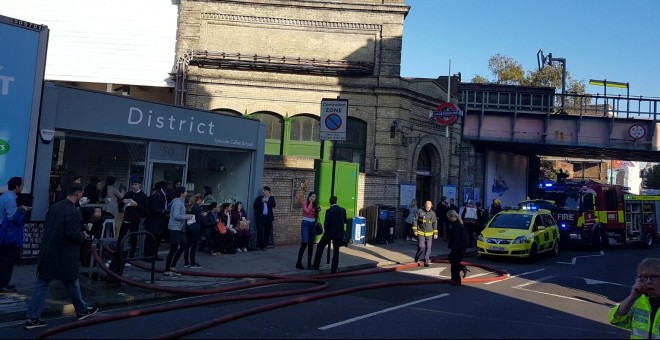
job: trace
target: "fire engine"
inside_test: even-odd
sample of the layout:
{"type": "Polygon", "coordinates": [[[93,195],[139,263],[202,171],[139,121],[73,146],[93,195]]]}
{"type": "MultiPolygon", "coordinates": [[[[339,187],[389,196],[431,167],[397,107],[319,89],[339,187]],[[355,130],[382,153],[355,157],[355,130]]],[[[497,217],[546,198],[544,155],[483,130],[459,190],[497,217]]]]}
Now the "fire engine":
{"type": "Polygon", "coordinates": [[[644,195],[634,195],[626,192],[626,188],[620,185],[606,184],[590,181],[565,180],[559,183],[550,182],[542,183],[541,194],[544,201],[555,203],[551,210],[558,223],[560,232],[560,243],[565,244],[575,244],[590,245],[597,249],[601,249],[609,245],[614,245],[638,243],[650,248],[657,242],[659,236],[657,218],[660,213],[660,196],[644,195]]]}

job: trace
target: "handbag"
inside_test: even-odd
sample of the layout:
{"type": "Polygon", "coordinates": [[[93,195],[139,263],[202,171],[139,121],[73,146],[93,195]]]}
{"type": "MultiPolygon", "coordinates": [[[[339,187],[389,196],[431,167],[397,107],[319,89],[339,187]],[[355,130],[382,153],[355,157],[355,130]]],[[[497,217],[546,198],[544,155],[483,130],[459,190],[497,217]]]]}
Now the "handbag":
{"type": "Polygon", "coordinates": [[[315,226],[315,231],[316,235],[322,235],[324,231],[322,226],[320,222],[319,224],[318,221],[315,226]]]}
{"type": "Polygon", "coordinates": [[[225,235],[227,233],[227,229],[225,224],[221,221],[220,220],[217,224],[217,227],[218,231],[221,235],[225,235]]]}
{"type": "Polygon", "coordinates": [[[248,230],[249,228],[249,220],[240,220],[238,225],[238,229],[241,230],[248,230]]]}

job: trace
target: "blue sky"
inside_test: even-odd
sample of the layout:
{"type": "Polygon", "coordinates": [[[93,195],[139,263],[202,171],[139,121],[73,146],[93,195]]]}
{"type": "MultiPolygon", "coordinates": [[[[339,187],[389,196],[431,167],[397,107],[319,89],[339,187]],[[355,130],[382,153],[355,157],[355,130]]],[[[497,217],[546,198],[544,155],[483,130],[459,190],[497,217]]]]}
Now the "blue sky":
{"type": "MultiPolygon", "coordinates": [[[[451,58],[451,74],[461,72],[463,81],[469,81],[477,74],[494,79],[488,68],[488,59],[498,53],[511,57],[522,65],[526,71],[537,69],[537,51],[542,48],[546,55],[551,52],[554,58],[566,58],[567,68],[575,79],[582,80],[587,84],[587,93],[603,93],[603,87],[588,85],[589,79],[595,79],[629,83],[631,96],[660,97],[660,0],[556,0],[552,1],[520,0],[405,0],[411,8],[405,20],[402,57],[401,76],[433,78],[447,75],[451,58]]],[[[625,89],[607,87],[607,94],[626,94],[625,89]]]]}

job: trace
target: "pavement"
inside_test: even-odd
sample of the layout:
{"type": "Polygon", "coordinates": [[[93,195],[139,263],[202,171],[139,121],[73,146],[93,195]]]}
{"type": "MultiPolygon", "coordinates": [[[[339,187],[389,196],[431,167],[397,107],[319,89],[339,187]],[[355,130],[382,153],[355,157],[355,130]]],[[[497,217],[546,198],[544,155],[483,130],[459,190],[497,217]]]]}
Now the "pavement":
{"type": "MultiPolygon", "coordinates": [[[[146,287],[138,287],[125,283],[118,287],[110,287],[102,280],[97,280],[99,276],[105,275],[99,267],[92,268],[80,266],[80,284],[84,299],[91,305],[99,306],[102,310],[106,307],[137,304],[149,301],[175,299],[178,295],[146,288],[153,287],[171,287],[197,289],[217,288],[243,280],[253,281],[255,279],[223,277],[194,276],[195,272],[234,274],[269,274],[283,276],[310,276],[330,273],[330,265],[326,263],[326,253],[322,258],[320,270],[299,270],[295,268],[299,245],[279,245],[264,251],[254,251],[212,256],[206,252],[197,252],[197,261],[204,267],[200,269],[183,268],[183,257],[177,262],[177,268],[183,275],[176,278],[164,277],[161,272],[164,266],[164,261],[156,261],[155,283],[151,284],[151,272],[138,267],[150,267],[152,264],[139,260],[132,261],[135,265],[125,268],[123,277],[146,284],[146,287]]],[[[338,272],[352,271],[380,267],[388,267],[412,263],[416,250],[416,243],[397,238],[393,243],[376,245],[366,244],[351,244],[347,247],[341,247],[340,252],[338,272]]],[[[23,320],[36,279],[36,264],[19,264],[14,270],[11,282],[17,289],[17,293],[0,294],[0,322],[23,320]]],[[[42,319],[61,316],[73,316],[75,311],[61,282],[53,281],[50,286],[46,305],[42,319]]],[[[449,252],[446,241],[438,239],[433,242],[432,256],[446,257],[449,252]]],[[[166,258],[169,243],[159,248],[159,256],[166,258]]],[[[306,265],[307,253],[303,257],[303,265],[306,265]]],[[[106,250],[104,257],[109,256],[106,250]]]]}

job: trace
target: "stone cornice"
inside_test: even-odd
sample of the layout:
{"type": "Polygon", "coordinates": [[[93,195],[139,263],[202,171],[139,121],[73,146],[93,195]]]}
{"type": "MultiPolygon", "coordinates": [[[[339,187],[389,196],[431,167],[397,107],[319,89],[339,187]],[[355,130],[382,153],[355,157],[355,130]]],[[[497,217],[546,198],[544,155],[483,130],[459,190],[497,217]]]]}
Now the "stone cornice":
{"type": "Polygon", "coordinates": [[[294,26],[315,28],[332,29],[357,30],[368,31],[381,31],[381,25],[373,24],[351,23],[335,22],[331,22],[311,20],[292,19],[280,18],[260,17],[240,15],[236,15],[204,12],[202,15],[202,20],[215,21],[227,21],[248,23],[265,24],[284,26],[294,26]]]}

